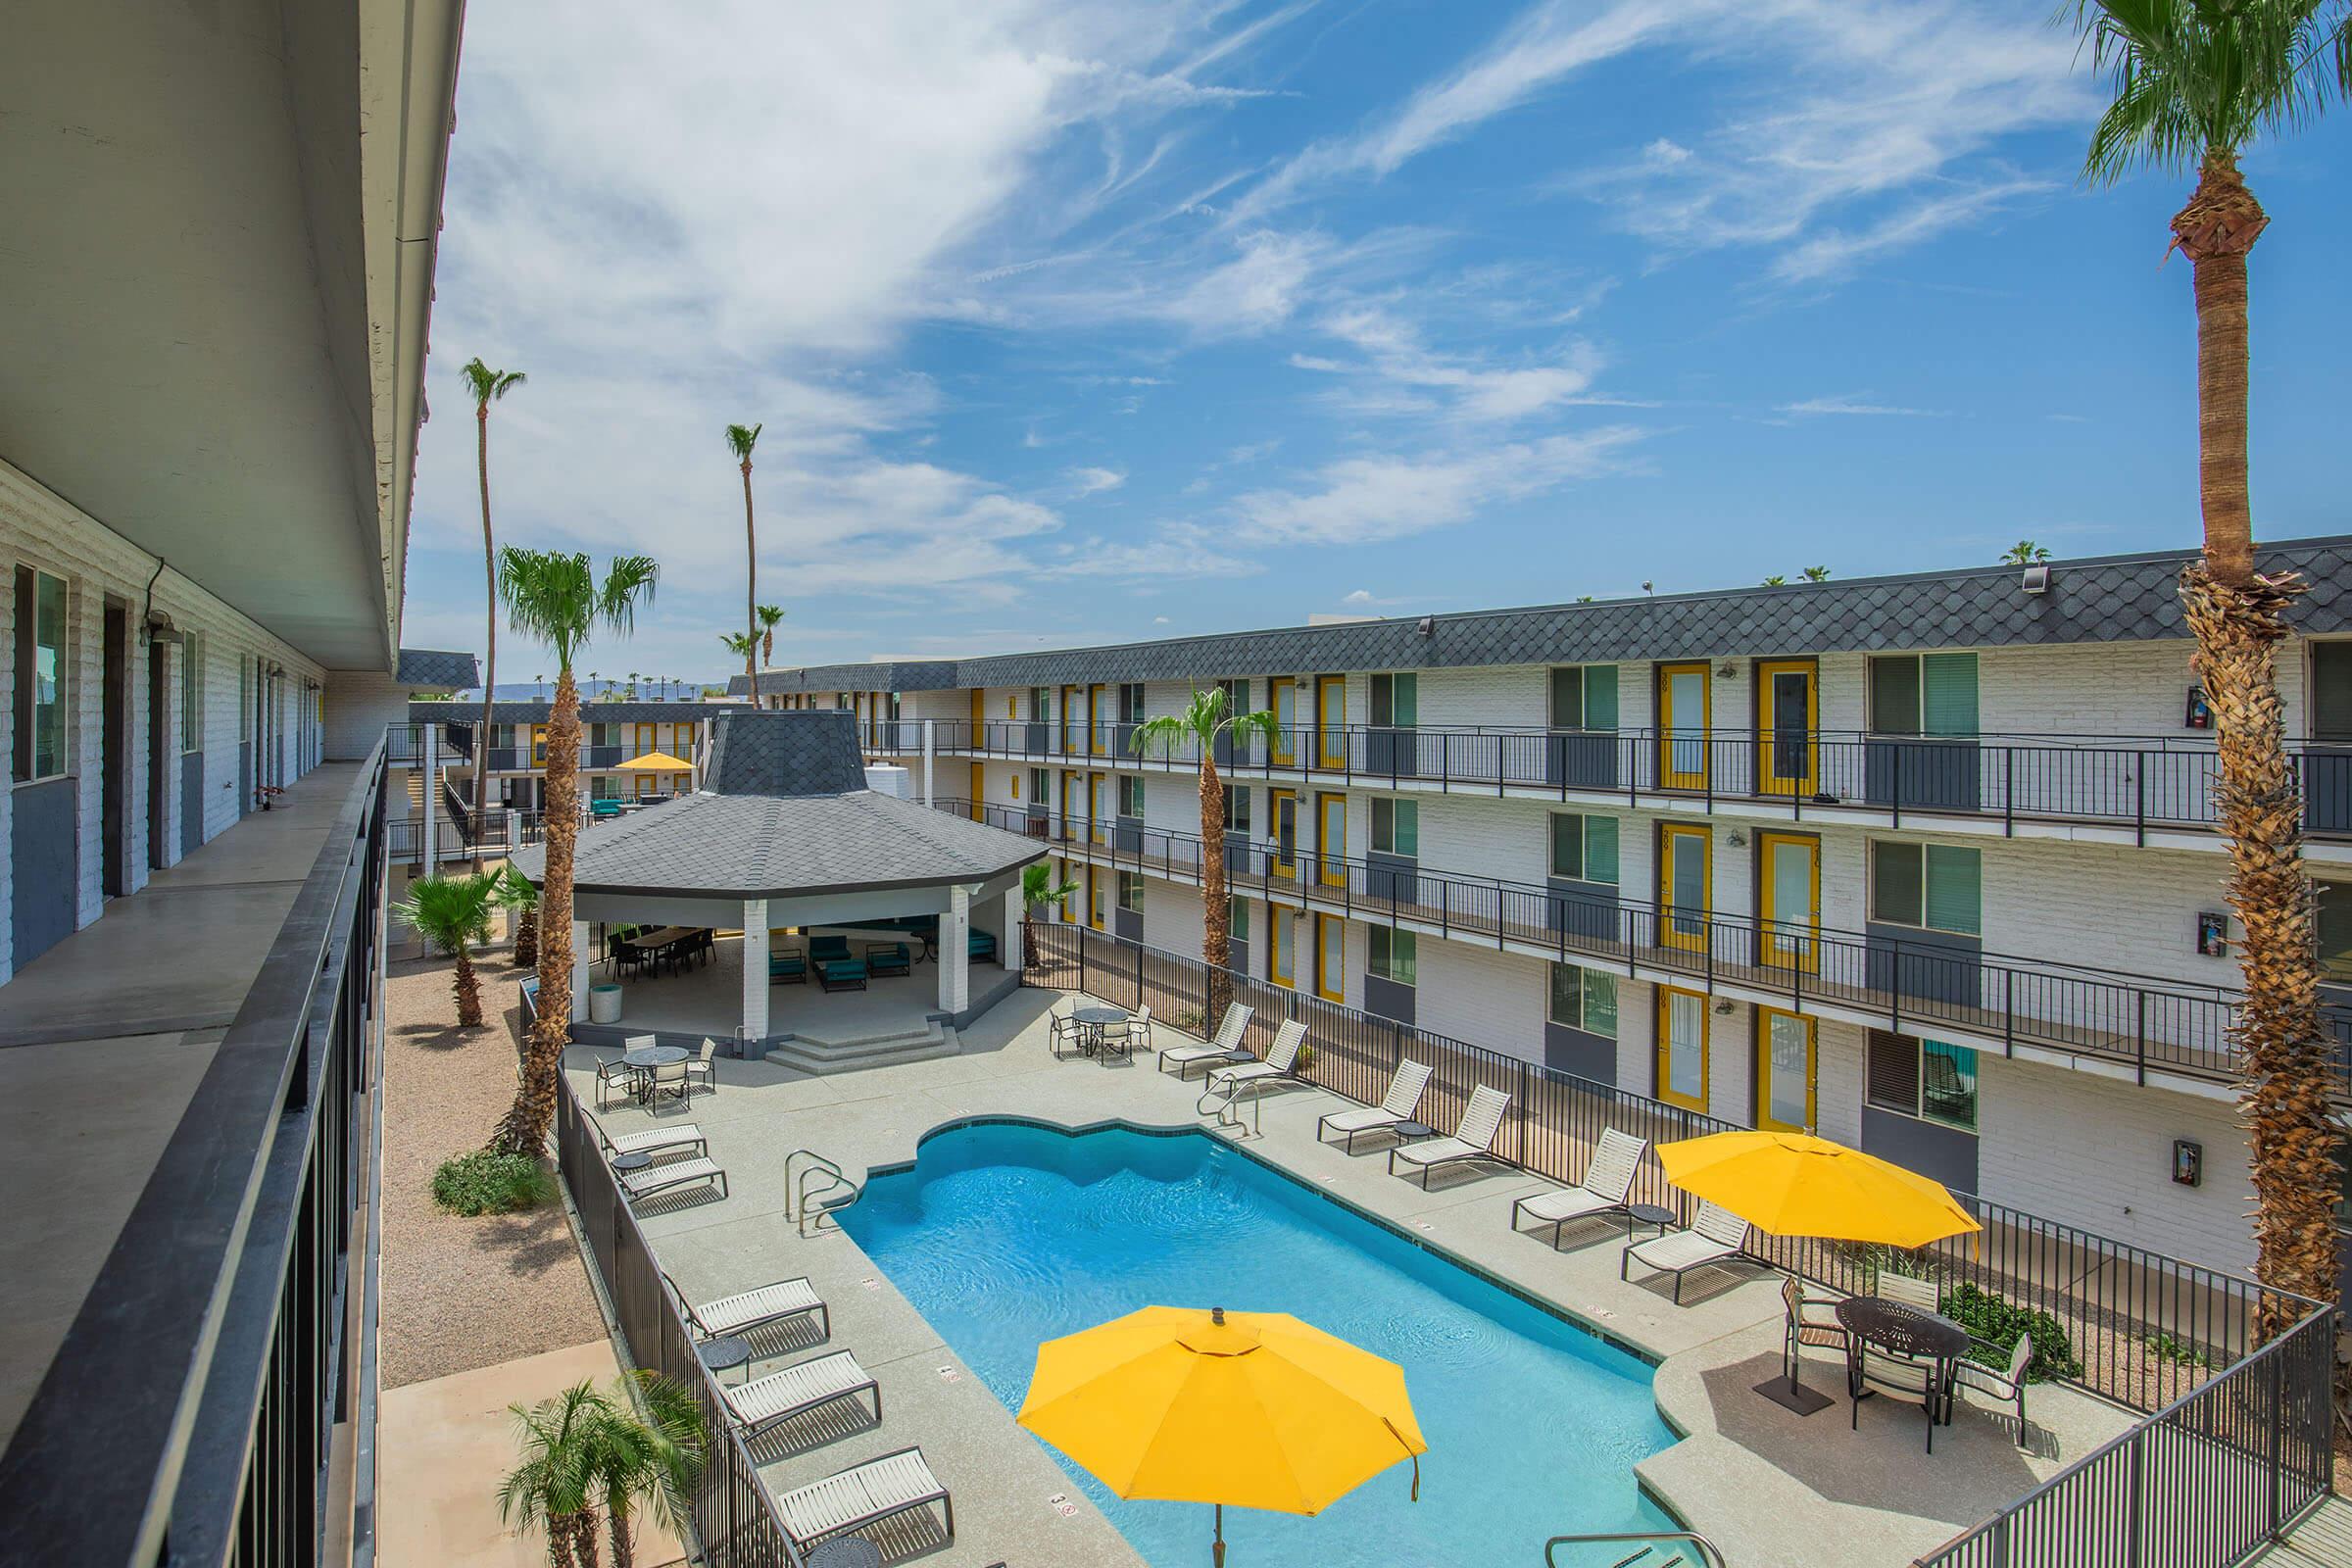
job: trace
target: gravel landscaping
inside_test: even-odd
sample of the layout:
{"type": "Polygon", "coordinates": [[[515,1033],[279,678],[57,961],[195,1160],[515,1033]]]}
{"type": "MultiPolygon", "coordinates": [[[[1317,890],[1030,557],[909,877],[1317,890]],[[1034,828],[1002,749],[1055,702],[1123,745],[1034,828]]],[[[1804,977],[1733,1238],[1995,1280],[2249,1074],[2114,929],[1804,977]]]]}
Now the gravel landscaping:
{"type": "Polygon", "coordinates": [[[383,1387],[393,1388],[605,1338],[606,1330],[561,1201],[521,1214],[467,1218],[439,1211],[431,1197],[431,1176],[444,1157],[481,1147],[512,1098],[515,1078],[516,980],[525,972],[496,961],[479,965],[487,1022],[478,1030],[458,1030],[447,960],[396,963],[389,973],[384,1079],[385,1128],[379,1363],[383,1387]]]}

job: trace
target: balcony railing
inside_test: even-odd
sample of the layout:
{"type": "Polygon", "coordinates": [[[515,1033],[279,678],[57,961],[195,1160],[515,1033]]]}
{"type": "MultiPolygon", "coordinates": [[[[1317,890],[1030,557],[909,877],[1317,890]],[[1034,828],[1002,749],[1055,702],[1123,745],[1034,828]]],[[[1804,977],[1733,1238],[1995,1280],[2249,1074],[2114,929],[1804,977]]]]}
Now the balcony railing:
{"type": "MultiPolygon", "coordinates": [[[[1804,815],[1860,811],[1899,826],[1906,818],[1991,820],[2012,833],[2020,823],[2078,822],[2110,825],[2143,842],[2150,831],[2210,831],[2217,823],[2211,796],[2219,765],[2209,739],[1994,735],[1937,738],[1833,731],[1468,730],[1296,726],[1265,739],[1218,743],[1217,764],[1238,775],[1326,777],[1373,787],[1645,803],[1754,804],[1804,815]]],[[[1198,747],[1192,740],[1135,755],[1133,722],[1082,726],[933,720],[935,752],[1065,765],[1190,768],[1199,765],[1198,747]]],[[[2316,836],[2352,837],[2352,744],[2300,743],[2289,747],[2289,761],[2303,780],[2305,829],[2316,836]]],[[[922,720],[878,725],[873,750],[900,756],[920,754],[922,720]]]]}
{"type": "MultiPolygon", "coordinates": [[[[1833,1005],[1900,1032],[1960,1030],[2013,1054],[2019,1048],[2084,1054],[2130,1064],[2143,1084],[2151,1070],[2220,1083],[2239,1076],[2230,1034],[2239,1000],[2234,990],[1984,951],[1977,944],[1924,933],[1916,939],[1606,897],[1568,888],[1429,871],[1410,858],[1356,859],[1230,835],[1224,844],[1228,885],[1283,902],[1433,932],[1449,939],[1510,944],[1566,961],[1600,960],[1636,976],[1711,992],[1728,987],[1794,1011],[1833,1005]]],[[[1064,818],[1056,812],[988,804],[979,816],[994,825],[1064,845],[1088,858],[1198,884],[1203,859],[1200,836],[1115,820],[1064,818]]],[[[2331,1006],[2324,1020],[2338,1036],[2352,1036],[2352,1010],[2331,1006]]],[[[2352,1099],[2352,1071],[2339,1054],[2337,1094],[2352,1099]]],[[[970,802],[942,801],[941,810],[972,815],[970,802]]]]}
{"type": "MultiPolygon", "coordinates": [[[[623,745],[583,746],[579,750],[579,771],[586,772],[609,770],[643,753],[623,745]]],[[[535,756],[529,748],[491,748],[489,755],[489,766],[492,771],[523,771],[544,769],[546,765],[544,751],[535,756]]]]}
{"type": "MultiPolygon", "coordinates": [[[[427,731],[437,727],[429,724],[413,722],[388,725],[388,761],[397,767],[421,765],[425,760],[427,731]]],[[[445,764],[471,760],[472,725],[443,722],[435,744],[439,760],[445,764]]]]}

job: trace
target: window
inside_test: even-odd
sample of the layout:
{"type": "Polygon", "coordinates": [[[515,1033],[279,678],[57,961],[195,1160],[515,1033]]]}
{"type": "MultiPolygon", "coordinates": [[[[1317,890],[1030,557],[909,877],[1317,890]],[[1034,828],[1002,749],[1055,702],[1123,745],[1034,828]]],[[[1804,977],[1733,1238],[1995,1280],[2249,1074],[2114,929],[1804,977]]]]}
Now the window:
{"type": "Polygon", "coordinates": [[[1562,730],[1615,731],[1618,721],[1618,668],[1613,665],[1592,665],[1555,668],[1550,672],[1550,728],[1562,730]]]}
{"type": "Polygon", "coordinates": [[[1226,712],[1229,717],[1253,711],[1250,706],[1251,683],[1249,679],[1219,680],[1216,685],[1225,695],[1227,703],[1226,712]]]}
{"type": "Polygon", "coordinates": [[[1407,858],[1418,858],[1418,802],[1375,797],[1371,803],[1371,847],[1374,852],[1407,858]]]}
{"type": "Polygon", "coordinates": [[[1251,791],[1247,787],[1234,787],[1228,786],[1224,795],[1224,826],[1228,834],[1247,839],[1250,830],[1251,810],[1250,807],[1251,791]]]}
{"type": "Polygon", "coordinates": [[[1872,731],[1883,735],[1968,738],[1978,734],[1978,660],[1974,653],[1873,657],[1870,661],[1870,718],[1872,731]]]}
{"type": "Polygon", "coordinates": [[[21,565],[15,572],[15,622],[16,626],[14,777],[21,781],[63,775],[67,768],[68,674],[66,660],[67,585],[62,578],[21,565]]]}
{"type": "Polygon", "coordinates": [[[1144,879],[1141,873],[1121,871],[1116,874],[1116,897],[1118,909],[1140,915],[1144,912],[1144,879]]]}
{"type": "Polygon", "coordinates": [[[2312,736],[2317,740],[2339,742],[2352,741],[2352,641],[2316,642],[2311,646],[2312,736]]]}
{"type": "Polygon", "coordinates": [[[1141,776],[1121,775],[1118,780],[1118,814],[1124,817],[1139,819],[1145,815],[1145,784],[1141,776]]]}
{"type": "Polygon", "coordinates": [[[1250,904],[1240,896],[1229,896],[1228,928],[1229,941],[1237,943],[1247,943],[1250,937],[1250,904]]]}
{"type": "Polygon", "coordinates": [[[1119,689],[1119,717],[1122,723],[1140,723],[1145,718],[1145,688],[1143,682],[1122,684],[1119,689]]]}
{"type": "Polygon", "coordinates": [[[1870,1031],[1866,1098],[1870,1105],[1973,1133],[1978,1130],[1978,1062],[1976,1050],[1877,1030],[1870,1031]]]}
{"type": "Polygon", "coordinates": [[[1551,818],[1551,845],[1550,873],[1551,877],[1612,885],[1618,882],[1618,821],[1610,816],[1580,813],[1554,813],[1551,818]]]}
{"type": "Polygon", "coordinates": [[[2323,979],[2332,983],[2352,983],[2352,883],[2320,882],[2315,886],[2318,899],[2317,931],[2318,959],[2323,979]]]}
{"type": "Polygon", "coordinates": [[[1413,932],[1375,925],[1370,927],[1367,971],[1371,977],[1406,987],[1417,986],[1417,938],[1413,932]]]}
{"type": "Polygon", "coordinates": [[[591,798],[595,800],[610,800],[621,798],[617,780],[614,776],[601,774],[592,776],[591,785],[591,798]]]}
{"type": "Polygon", "coordinates": [[[1373,674],[1370,684],[1370,722],[1375,728],[1411,728],[1417,726],[1417,673],[1406,672],[1394,674],[1373,674]]]}
{"type": "Polygon", "coordinates": [[[1872,845],[1871,918],[1875,921],[1975,936],[1981,935],[1981,855],[1976,849],[1873,840],[1872,845]]]}
{"type": "Polygon", "coordinates": [[[1583,968],[1574,964],[1554,961],[1549,964],[1549,1001],[1547,1014],[1550,1022],[1615,1041],[1617,1034],[1617,977],[1609,972],[1583,968]]]}
{"type": "Polygon", "coordinates": [[[205,662],[203,641],[198,633],[188,632],[181,648],[180,688],[181,712],[180,717],[181,750],[187,752],[203,751],[205,736],[205,662]]]}
{"type": "Polygon", "coordinates": [[[1051,800],[1051,788],[1048,770],[1041,768],[1031,768],[1029,772],[1029,782],[1028,797],[1034,811],[1041,813],[1047,810],[1051,800]]]}

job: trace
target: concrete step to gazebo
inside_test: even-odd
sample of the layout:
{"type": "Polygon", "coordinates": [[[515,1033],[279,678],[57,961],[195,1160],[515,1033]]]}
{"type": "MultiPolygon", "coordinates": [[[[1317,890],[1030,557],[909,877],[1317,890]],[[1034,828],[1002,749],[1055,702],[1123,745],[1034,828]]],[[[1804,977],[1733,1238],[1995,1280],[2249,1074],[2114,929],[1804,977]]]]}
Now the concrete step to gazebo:
{"type": "Polygon", "coordinates": [[[779,1041],[765,1054],[767,1060],[794,1069],[821,1075],[930,1059],[956,1054],[960,1048],[956,1031],[937,1019],[928,1019],[923,1028],[825,1039],[804,1032],[779,1041]]]}

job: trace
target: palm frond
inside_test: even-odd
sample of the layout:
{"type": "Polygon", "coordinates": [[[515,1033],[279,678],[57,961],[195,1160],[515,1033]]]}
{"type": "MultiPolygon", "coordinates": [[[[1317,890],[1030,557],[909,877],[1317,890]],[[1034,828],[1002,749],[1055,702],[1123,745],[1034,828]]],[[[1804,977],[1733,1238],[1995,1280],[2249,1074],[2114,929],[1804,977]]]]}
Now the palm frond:
{"type": "Polygon", "coordinates": [[[786,612],[782,608],[770,605],[761,605],[757,608],[758,618],[762,628],[771,628],[778,624],[785,618],[786,612]]]}
{"type": "Polygon", "coordinates": [[[2210,156],[2233,157],[2257,136],[2288,130],[2309,121],[2333,98],[2352,94],[2352,8],[2343,0],[2074,0],[2068,11],[2094,72],[2110,80],[2111,100],[2095,126],[2082,169],[2085,180],[2106,185],[2142,167],[2181,174],[2195,172],[2210,156]]]}
{"type": "Polygon", "coordinates": [[[729,653],[739,658],[748,658],[756,648],[758,639],[750,632],[737,633],[719,633],[718,638],[729,653]]]}
{"type": "Polygon", "coordinates": [[[478,409],[485,409],[490,402],[501,399],[514,387],[523,384],[527,378],[525,372],[497,370],[490,368],[477,356],[460,368],[460,374],[478,409]]]}
{"type": "Polygon", "coordinates": [[[394,904],[390,911],[442,951],[456,953],[488,940],[492,912],[498,902],[499,876],[484,874],[437,874],[415,881],[408,897],[394,904]]]}
{"type": "Polygon", "coordinates": [[[740,424],[729,424],[725,431],[725,437],[731,453],[743,464],[751,461],[754,447],[763,427],[761,423],[748,426],[740,424]]]}
{"type": "Polygon", "coordinates": [[[655,599],[659,576],[659,565],[650,556],[615,556],[609,563],[605,579],[598,598],[598,618],[618,634],[625,635],[633,630],[634,613],[641,594],[644,604],[650,607],[655,599]]]}

